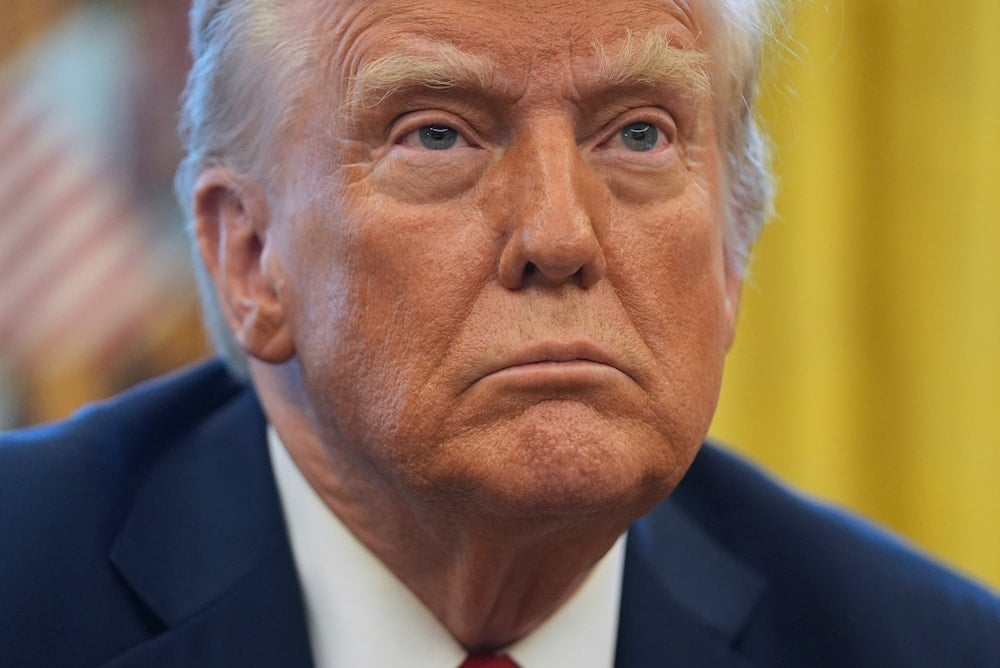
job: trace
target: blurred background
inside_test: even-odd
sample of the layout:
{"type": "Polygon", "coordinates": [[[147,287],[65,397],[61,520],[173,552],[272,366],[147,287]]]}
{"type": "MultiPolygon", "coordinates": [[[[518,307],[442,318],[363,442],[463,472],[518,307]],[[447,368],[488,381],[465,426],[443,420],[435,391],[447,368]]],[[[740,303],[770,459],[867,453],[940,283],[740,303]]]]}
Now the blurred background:
{"type": "Polygon", "coordinates": [[[172,174],[180,154],[176,137],[177,103],[188,64],[186,49],[186,3],[176,0],[111,1],[47,0],[4,0],[0,20],[0,428],[52,419],[67,414],[84,401],[114,393],[125,386],[204,354],[182,225],[172,194],[172,174]]]}
{"type": "MultiPolygon", "coordinates": [[[[847,506],[891,527],[925,550],[977,579],[1000,589],[1000,3],[990,0],[943,3],[926,0],[804,0],[795,3],[783,44],[771,53],[761,109],[775,142],[780,191],[777,216],[761,238],[744,294],[739,335],[729,360],[720,408],[712,433],[808,493],[847,506]]],[[[201,329],[180,216],[170,190],[179,152],[176,139],[177,102],[187,65],[185,3],[179,0],[3,0],[0,49],[0,429],[59,418],[82,404],[209,353],[201,329]]]]}

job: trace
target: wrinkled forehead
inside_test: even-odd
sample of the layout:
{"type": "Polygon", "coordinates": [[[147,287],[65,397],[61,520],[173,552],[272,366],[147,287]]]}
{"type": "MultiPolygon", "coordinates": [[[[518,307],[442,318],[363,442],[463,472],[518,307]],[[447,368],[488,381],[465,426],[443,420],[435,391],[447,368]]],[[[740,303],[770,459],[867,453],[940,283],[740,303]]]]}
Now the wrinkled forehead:
{"type": "Polygon", "coordinates": [[[715,16],[711,0],[503,0],[304,0],[300,6],[310,10],[297,16],[302,28],[313,33],[319,58],[327,72],[346,81],[358,75],[371,61],[398,53],[432,57],[443,44],[525,75],[542,67],[588,68],[602,49],[613,50],[624,41],[651,33],[662,35],[674,47],[708,52],[715,16]]]}

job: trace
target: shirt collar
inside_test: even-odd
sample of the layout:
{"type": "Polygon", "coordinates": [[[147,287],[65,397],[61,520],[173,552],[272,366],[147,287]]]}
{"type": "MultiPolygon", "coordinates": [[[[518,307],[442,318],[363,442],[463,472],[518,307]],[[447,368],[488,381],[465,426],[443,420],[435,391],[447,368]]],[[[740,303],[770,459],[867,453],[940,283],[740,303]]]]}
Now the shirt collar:
{"type": "MultiPolygon", "coordinates": [[[[273,427],[268,428],[268,446],[305,603],[309,635],[316,668],[335,668],[344,666],[432,668],[455,668],[465,659],[465,651],[410,590],[367,550],[327,507],[297,469],[273,427]]],[[[504,651],[523,668],[576,668],[580,666],[613,666],[625,549],[623,535],[600,561],[569,600],[536,630],[504,651]]]]}

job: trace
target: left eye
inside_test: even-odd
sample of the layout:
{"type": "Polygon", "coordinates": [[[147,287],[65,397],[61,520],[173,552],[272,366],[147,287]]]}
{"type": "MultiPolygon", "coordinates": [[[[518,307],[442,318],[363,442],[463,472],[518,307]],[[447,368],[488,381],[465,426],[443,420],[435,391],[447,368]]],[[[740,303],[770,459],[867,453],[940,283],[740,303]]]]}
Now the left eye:
{"type": "Polygon", "coordinates": [[[635,122],[627,125],[621,129],[620,134],[622,143],[628,150],[638,152],[644,152],[649,151],[656,147],[659,140],[659,131],[655,126],[647,122],[635,122]]]}
{"type": "Polygon", "coordinates": [[[417,134],[420,145],[425,148],[431,150],[446,150],[453,147],[457,142],[459,138],[459,134],[456,129],[442,125],[425,125],[417,130],[417,134]]]}

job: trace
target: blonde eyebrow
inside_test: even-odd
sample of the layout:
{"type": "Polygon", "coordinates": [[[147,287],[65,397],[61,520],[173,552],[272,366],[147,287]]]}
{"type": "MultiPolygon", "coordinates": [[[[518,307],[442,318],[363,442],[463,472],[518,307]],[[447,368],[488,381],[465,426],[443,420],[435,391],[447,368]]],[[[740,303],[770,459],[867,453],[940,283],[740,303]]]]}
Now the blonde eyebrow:
{"type": "Polygon", "coordinates": [[[467,83],[474,83],[485,86],[492,77],[494,69],[490,62],[480,57],[460,50],[450,44],[441,44],[433,57],[413,54],[390,54],[379,58],[366,65],[350,82],[347,99],[352,106],[375,107],[402,89],[414,87],[435,90],[446,90],[467,83]]]}
{"type": "Polygon", "coordinates": [[[638,85],[653,86],[673,83],[696,93],[709,93],[711,86],[709,72],[710,58],[705,52],[683,49],[672,45],[664,35],[656,32],[648,32],[640,40],[629,30],[616,53],[610,55],[602,42],[594,42],[598,66],[589,78],[592,84],[604,86],[619,86],[638,85]]]}
{"type": "MultiPolygon", "coordinates": [[[[484,88],[494,78],[495,68],[493,63],[479,56],[463,51],[452,45],[444,43],[436,46],[434,56],[405,53],[393,53],[380,57],[364,66],[359,73],[350,79],[344,107],[356,108],[374,108],[403,89],[418,88],[443,91],[463,85],[476,84],[484,88]]],[[[660,33],[648,32],[640,40],[629,30],[615,53],[609,53],[604,42],[594,42],[597,66],[588,79],[596,86],[662,85],[672,83],[694,92],[710,92],[709,56],[703,52],[678,48],[660,33]]]]}

